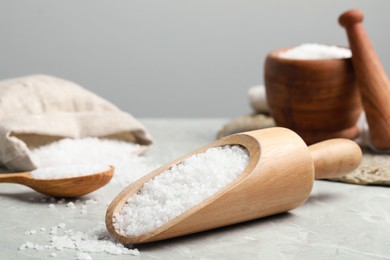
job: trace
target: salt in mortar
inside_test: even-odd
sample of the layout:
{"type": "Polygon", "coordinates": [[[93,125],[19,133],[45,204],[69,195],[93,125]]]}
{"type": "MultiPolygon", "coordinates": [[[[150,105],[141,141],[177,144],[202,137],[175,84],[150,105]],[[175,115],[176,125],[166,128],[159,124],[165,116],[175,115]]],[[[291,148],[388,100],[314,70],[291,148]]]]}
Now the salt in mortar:
{"type": "Polygon", "coordinates": [[[279,57],[288,59],[311,60],[336,59],[348,58],[352,57],[352,53],[350,49],[336,46],[325,45],[319,44],[302,44],[279,54],[279,57]]]}

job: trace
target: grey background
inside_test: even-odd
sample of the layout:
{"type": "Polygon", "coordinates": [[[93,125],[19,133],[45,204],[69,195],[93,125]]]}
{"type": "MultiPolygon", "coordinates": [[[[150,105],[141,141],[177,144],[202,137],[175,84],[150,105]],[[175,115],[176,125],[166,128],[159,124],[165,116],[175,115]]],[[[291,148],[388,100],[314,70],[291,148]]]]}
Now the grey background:
{"type": "Polygon", "coordinates": [[[390,39],[389,35],[390,15],[390,0],[345,1],[335,0],[320,1],[306,0],[293,1],[207,0],[103,1],[99,0],[35,1],[6,1],[0,0],[0,79],[38,73],[50,74],[74,81],[104,97],[137,117],[233,117],[251,112],[246,94],[248,88],[263,81],[263,64],[266,54],[271,50],[307,42],[347,45],[346,33],[337,23],[338,15],[351,7],[359,7],[366,15],[365,26],[387,72],[390,73],[390,39]]]}

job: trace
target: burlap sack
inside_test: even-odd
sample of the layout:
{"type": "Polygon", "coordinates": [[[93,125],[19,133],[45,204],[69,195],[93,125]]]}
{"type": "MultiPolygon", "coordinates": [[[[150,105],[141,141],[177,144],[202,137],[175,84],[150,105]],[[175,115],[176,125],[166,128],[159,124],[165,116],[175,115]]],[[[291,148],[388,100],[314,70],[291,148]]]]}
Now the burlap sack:
{"type": "Polygon", "coordinates": [[[144,146],[149,146],[152,142],[151,136],[139,122],[129,114],[122,111],[114,105],[74,83],[66,80],[44,75],[35,75],[0,81],[0,165],[14,171],[23,171],[37,168],[30,156],[30,149],[44,145],[63,138],[104,137],[138,143],[144,146]]]}

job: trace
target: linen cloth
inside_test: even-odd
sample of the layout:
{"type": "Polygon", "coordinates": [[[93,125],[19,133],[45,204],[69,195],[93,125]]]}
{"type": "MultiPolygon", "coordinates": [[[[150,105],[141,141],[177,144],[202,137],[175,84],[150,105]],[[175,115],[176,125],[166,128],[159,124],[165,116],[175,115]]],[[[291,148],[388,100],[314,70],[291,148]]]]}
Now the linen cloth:
{"type": "MultiPolygon", "coordinates": [[[[0,81],[0,165],[14,171],[26,171],[37,168],[30,155],[32,149],[65,138],[97,137],[114,139],[141,144],[144,149],[152,144],[152,138],[143,125],[130,114],[122,111],[113,104],[73,82],[48,75],[33,75],[0,81]]],[[[140,148],[140,153],[145,150],[140,148]]]]}

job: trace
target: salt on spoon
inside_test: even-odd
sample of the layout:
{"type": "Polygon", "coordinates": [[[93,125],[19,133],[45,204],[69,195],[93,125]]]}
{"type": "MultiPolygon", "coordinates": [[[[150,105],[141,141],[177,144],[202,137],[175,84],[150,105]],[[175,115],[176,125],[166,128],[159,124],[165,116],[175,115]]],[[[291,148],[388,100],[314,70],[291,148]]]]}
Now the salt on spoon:
{"type": "MultiPolygon", "coordinates": [[[[124,244],[139,244],[161,240],[220,227],[288,211],[297,207],[305,202],[309,196],[315,179],[331,178],[344,175],[354,169],[360,164],[362,153],[359,147],[355,142],[345,139],[332,139],[308,147],[302,139],[294,132],[285,128],[276,127],[227,136],[159,168],[138,180],[123,190],[112,202],[106,211],[106,225],[108,230],[117,240],[124,244]],[[188,164],[188,159],[195,155],[201,155],[216,147],[222,148],[226,146],[239,146],[245,148],[249,156],[249,160],[241,173],[227,185],[218,189],[198,203],[188,208],[172,219],[169,216],[177,204],[185,204],[197,196],[196,189],[184,196],[166,196],[165,191],[178,182],[186,182],[188,171],[180,172],[180,168],[188,164]],[[161,194],[158,203],[162,205],[169,203],[174,206],[165,209],[157,207],[155,212],[150,212],[147,222],[129,220],[125,218],[144,218],[144,214],[140,214],[140,208],[146,208],[150,203],[150,197],[161,194]],[[179,168],[179,175],[170,181],[158,182],[158,176],[177,170],[179,168]],[[154,228],[141,228],[133,223],[143,223],[154,228]],[[144,194],[145,196],[139,200],[133,198],[144,194]],[[149,189],[156,182],[155,188],[149,189]],[[148,221],[153,221],[152,225],[148,221]]],[[[210,168],[220,166],[208,164],[210,168]]],[[[195,177],[192,173],[189,178],[195,177]]],[[[194,182],[189,180],[189,185],[194,182]]]]}
{"type": "Polygon", "coordinates": [[[40,168],[30,172],[14,173],[0,174],[0,182],[7,183],[15,183],[25,185],[43,194],[54,197],[60,197],[64,198],[81,196],[97,190],[109,182],[113,176],[114,172],[114,167],[112,166],[96,164],[81,164],[79,165],[64,165],[52,167],[40,168]]]}

